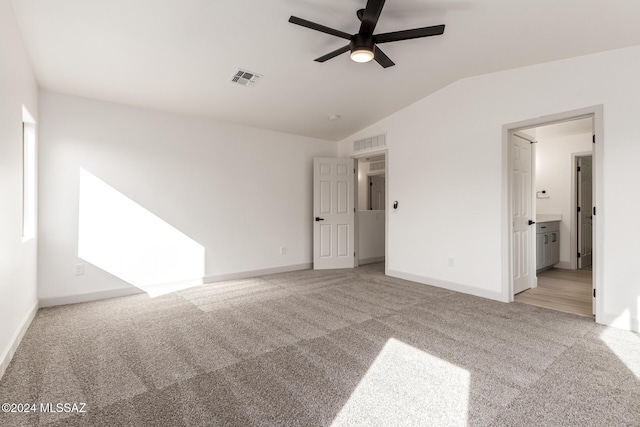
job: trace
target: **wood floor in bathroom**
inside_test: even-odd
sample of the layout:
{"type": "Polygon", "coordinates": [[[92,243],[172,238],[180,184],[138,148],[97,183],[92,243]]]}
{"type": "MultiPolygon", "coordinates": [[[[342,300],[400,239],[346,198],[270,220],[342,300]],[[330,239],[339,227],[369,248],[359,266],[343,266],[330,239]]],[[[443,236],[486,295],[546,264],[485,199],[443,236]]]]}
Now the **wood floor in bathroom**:
{"type": "Polygon", "coordinates": [[[527,290],[516,295],[514,300],[517,302],[528,304],[560,311],[592,317],[592,273],[591,269],[574,270],[553,268],[537,274],[539,286],[527,290]]]}

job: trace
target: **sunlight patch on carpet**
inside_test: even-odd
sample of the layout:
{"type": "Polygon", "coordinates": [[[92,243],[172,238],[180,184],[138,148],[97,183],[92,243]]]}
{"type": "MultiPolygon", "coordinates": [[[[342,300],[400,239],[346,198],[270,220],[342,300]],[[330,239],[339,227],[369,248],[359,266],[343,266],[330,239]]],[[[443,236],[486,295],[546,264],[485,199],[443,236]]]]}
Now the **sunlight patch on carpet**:
{"type": "Polygon", "coordinates": [[[636,333],[630,331],[626,331],[614,328],[608,328],[600,334],[600,338],[627,368],[634,374],[636,378],[640,379],[640,336],[636,333]]]}
{"type": "Polygon", "coordinates": [[[467,421],[470,384],[470,375],[468,371],[393,338],[386,342],[382,350],[334,420],[332,426],[361,425],[429,425],[467,426],[467,421]]]}

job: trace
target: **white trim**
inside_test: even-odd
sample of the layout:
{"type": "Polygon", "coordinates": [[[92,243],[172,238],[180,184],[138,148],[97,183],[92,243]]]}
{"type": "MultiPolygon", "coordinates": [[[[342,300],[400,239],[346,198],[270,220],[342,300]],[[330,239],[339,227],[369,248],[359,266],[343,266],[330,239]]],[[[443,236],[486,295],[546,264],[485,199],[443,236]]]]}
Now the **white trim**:
{"type": "MultiPolygon", "coordinates": [[[[377,157],[378,155],[382,155],[387,153],[388,149],[388,147],[384,146],[386,147],[379,148],[365,152],[354,152],[351,158],[358,159],[369,157],[377,157]]],[[[387,168],[387,164],[385,163],[385,171],[387,168]]],[[[385,157],[385,161],[386,161],[386,155],[385,157]]]]}
{"type": "Polygon", "coordinates": [[[359,259],[360,255],[359,238],[359,217],[358,213],[359,209],[359,177],[361,172],[360,169],[360,164],[358,159],[354,157],[351,158],[354,160],[354,169],[355,171],[353,179],[354,181],[354,190],[353,194],[354,200],[354,228],[353,232],[354,246],[354,268],[359,267],[360,264],[359,259]]]}
{"type": "Polygon", "coordinates": [[[609,313],[604,312],[599,316],[598,323],[605,325],[621,329],[635,332],[640,334],[640,319],[634,319],[631,315],[627,313],[623,313],[623,315],[616,315],[609,313]]]}
{"type": "Polygon", "coordinates": [[[243,272],[233,273],[211,276],[207,276],[202,279],[202,283],[205,284],[229,280],[243,279],[266,275],[312,269],[314,263],[310,262],[301,264],[284,266],[271,268],[255,270],[243,272]]]}
{"type": "Polygon", "coordinates": [[[510,302],[503,299],[503,293],[500,291],[492,291],[468,285],[436,279],[395,270],[389,269],[386,275],[418,283],[446,289],[457,292],[468,294],[475,296],[494,300],[502,302],[510,302]]]}
{"type": "MultiPolygon", "coordinates": [[[[367,157],[371,157],[380,155],[384,155],[385,167],[385,195],[385,254],[383,258],[378,261],[372,261],[377,262],[384,260],[385,264],[385,275],[389,275],[388,262],[389,222],[389,212],[390,208],[389,201],[389,178],[390,174],[389,161],[389,154],[388,147],[374,150],[364,153],[353,153],[351,158],[356,160],[367,157]]],[[[366,263],[367,259],[362,260],[363,262],[359,259],[360,255],[358,221],[358,216],[355,214],[354,223],[354,238],[355,242],[354,246],[356,254],[354,262],[354,268],[362,264],[366,263]]],[[[357,213],[359,202],[358,185],[359,162],[355,161],[356,172],[355,177],[354,205],[357,213]]],[[[385,134],[384,132],[386,142],[386,131],[385,134]]]]}
{"type": "Polygon", "coordinates": [[[94,301],[105,299],[115,298],[140,294],[145,292],[142,290],[132,286],[133,287],[101,291],[67,295],[52,297],[40,298],[40,307],[48,307],[72,304],[94,301]]]}
{"type": "Polygon", "coordinates": [[[38,302],[36,301],[28,311],[10,341],[9,344],[0,357],[0,378],[2,378],[23,338],[36,315],[38,310],[38,302]]]}
{"type": "Polygon", "coordinates": [[[561,261],[556,264],[552,266],[553,268],[566,269],[575,270],[572,266],[570,262],[562,261],[561,261]]]}
{"type": "Polygon", "coordinates": [[[376,257],[366,258],[358,260],[359,264],[359,265],[363,265],[381,262],[385,260],[385,257],[383,256],[378,256],[380,257],[376,257]]]}
{"type": "MultiPolygon", "coordinates": [[[[249,278],[265,275],[312,269],[312,262],[300,264],[234,273],[203,277],[202,279],[196,279],[188,281],[167,283],[149,286],[146,290],[156,290],[160,291],[164,288],[178,288],[182,285],[196,286],[203,284],[229,280],[249,278]]],[[[47,307],[79,303],[141,294],[146,293],[145,290],[131,286],[132,287],[102,291],[45,298],[40,299],[40,307],[47,307]]]]}
{"type": "Polygon", "coordinates": [[[388,149],[384,151],[385,161],[385,226],[385,275],[389,275],[389,248],[390,208],[390,199],[389,195],[390,187],[390,170],[389,153],[388,149]]]}

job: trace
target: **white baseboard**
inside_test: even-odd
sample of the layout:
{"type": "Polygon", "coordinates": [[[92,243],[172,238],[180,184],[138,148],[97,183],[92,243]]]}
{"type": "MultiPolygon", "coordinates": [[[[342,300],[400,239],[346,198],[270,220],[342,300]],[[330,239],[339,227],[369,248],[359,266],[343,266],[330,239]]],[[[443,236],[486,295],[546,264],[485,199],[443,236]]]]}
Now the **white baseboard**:
{"type": "Polygon", "coordinates": [[[501,291],[492,291],[471,286],[422,276],[409,273],[402,272],[395,270],[389,269],[387,273],[389,276],[424,284],[442,288],[458,292],[503,302],[509,302],[503,300],[503,296],[501,291]]]}
{"type": "Polygon", "coordinates": [[[2,353],[0,357],[0,378],[2,378],[12,359],[23,337],[34,318],[38,310],[38,302],[36,301],[28,311],[11,339],[7,348],[2,353]]]}
{"type": "Polygon", "coordinates": [[[166,293],[166,290],[176,291],[182,288],[194,286],[205,283],[210,283],[229,280],[242,279],[265,275],[303,270],[312,268],[312,263],[300,264],[264,269],[210,276],[199,279],[182,282],[154,285],[149,286],[144,289],[134,287],[94,292],[53,297],[44,297],[40,299],[40,307],[47,307],[79,303],[134,295],[147,292],[150,296],[166,293]]]}
{"type": "Polygon", "coordinates": [[[385,257],[383,256],[379,257],[375,257],[360,259],[359,258],[358,263],[360,266],[363,265],[381,262],[385,260],[385,257]]]}
{"type": "Polygon", "coordinates": [[[571,262],[561,261],[552,266],[555,268],[564,269],[572,269],[571,262]]]}
{"type": "Polygon", "coordinates": [[[620,315],[616,315],[608,313],[602,313],[602,315],[596,317],[597,324],[598,323],[616,328],[635,332],[640,334],[640,320],[632,317],[627,313],[620,315]]]}
{"type": "Polygon", "coordinates": [[[144,293],[141,289],[133,287],[128,288],[122,288],[118,289],[94,292],[53,297],[45,297],[40,299],[40,307],[48,307],[71,304],[107,299],[134,295],[144,293]]]}
{"type": "Polygon", "coordinates": [[[256,270],[211,276],[207,276],[202,279],[203,283],[211,283],[229,280],[243,279],[248,278],[266,275],[290,272],[311,269],[313,265],[312,263],[304,263],[302,264],[292,265],[256,270]]]}

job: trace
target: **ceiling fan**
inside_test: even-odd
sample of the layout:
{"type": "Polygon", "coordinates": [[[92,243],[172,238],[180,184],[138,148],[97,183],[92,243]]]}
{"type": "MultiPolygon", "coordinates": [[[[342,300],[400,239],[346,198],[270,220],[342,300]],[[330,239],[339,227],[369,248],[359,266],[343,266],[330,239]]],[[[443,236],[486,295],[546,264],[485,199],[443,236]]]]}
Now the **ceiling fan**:
{"type": "Polygon", "coordinates": [[[373,33],[383,8],[385,0],[368,0],[365,9],[358,10],[356,14],[361,23],[359,32],[353,35],[337,30],[294,16],[290,17],[289,22],[298,25],[338,37],[349,40],[349,44],[314,60],[318,62],[324,62],[350,50],[350,58],[356,62],[368,62],[374,59],[385,69],[396,64],[377,46],[378,44],[439,35],[444,33],[445,25],[440,25],[393,32],[374,35],[373,33]]]}

